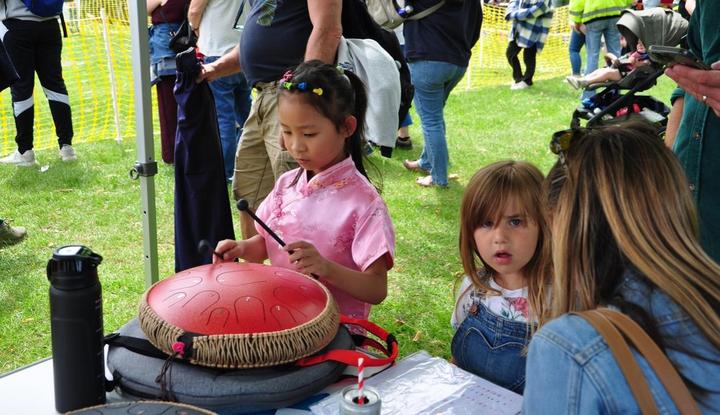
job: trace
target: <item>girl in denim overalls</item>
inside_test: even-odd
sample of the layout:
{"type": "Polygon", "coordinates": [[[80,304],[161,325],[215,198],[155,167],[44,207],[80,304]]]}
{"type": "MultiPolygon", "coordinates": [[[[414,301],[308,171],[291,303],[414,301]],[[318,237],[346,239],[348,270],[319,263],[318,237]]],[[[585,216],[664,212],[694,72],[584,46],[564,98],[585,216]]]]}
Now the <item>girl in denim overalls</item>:
{"type": "Polygon", "coordinates": [[[541,202],[543,175],[533,164],[516,161],[502,161],[487,166],[478,171],[469,182],[463,199],[461,211],[460,250],[465,276],[462,280],[451,323],[456,330],[451,347],[453,358],[458,366],[515,392],[522,393],[525,381],[525,350],[535,323],[543,311],[541,297],[549,275],[549,236],[541,202]]]}

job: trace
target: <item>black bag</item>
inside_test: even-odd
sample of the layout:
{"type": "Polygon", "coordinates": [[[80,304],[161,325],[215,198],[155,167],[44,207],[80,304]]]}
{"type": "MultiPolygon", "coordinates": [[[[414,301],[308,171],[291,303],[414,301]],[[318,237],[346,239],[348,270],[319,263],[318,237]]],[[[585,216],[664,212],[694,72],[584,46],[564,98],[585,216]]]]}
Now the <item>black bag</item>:
{"type": "Polygon", "coordinates": [[[191,30],[189,22],[187,17],[181,24],[176,33],[174,33],[169,42],[168,45],[170,49],[177,53],[180,53],[188,49],[188,48],[195,47],[197,43],[197,35],[191,30]]]}
{"type": "Polygon", "coordinates": [[[366,320],[341,316],[339,329],[333,341],[316,354],[300,359],[293,364],[251,369],[224,369],[200,366],[167,355],[152,345],[142,330],[138,319],[131,320],[118,331],[105,337],[105,342],[108,346],[107,367],[113,378],[106,389],[116,388],[122,397],[135,399],[152,399],[171,400],[225,413],[231,409],[234,413],[247,413],[289,406],[302,401],[338,380],[347,366],[355,366],[359,356],[364,357],[366,367],[386,367],[394,362],[398,354],[398,344],[394,336],[378,326],[366,320]],[[377,337],[379,341],[362,334],[351,334],[347,325],[358,327],[377,337]],[[357,347],[377,350],[376,357],[357,351],[357,347]]]}
{"type": "MultiPolygon", "coordinates": [[[[133,319],[121,328],[118,333],[106,336],[108,346],[107,367],[114,379],[111,384],[122,397],[130,399],[152,399],[171,400],[225,413],[251,413],[293,405],[318,392],[339,379],[347,365],[333,361],[329,361],[306,367],[287,365],[253,369],[223,369],[200,366],[174,360],[170,369],[168,357],[152,346],[146,338],[137,319],[133,319]],[[154,349],[158,354],[152,355],[154,349]]],[[[354,343],[349,331],[342,327],[331,343],[320,354],[331,350],[354,349],[354,343]]]]}

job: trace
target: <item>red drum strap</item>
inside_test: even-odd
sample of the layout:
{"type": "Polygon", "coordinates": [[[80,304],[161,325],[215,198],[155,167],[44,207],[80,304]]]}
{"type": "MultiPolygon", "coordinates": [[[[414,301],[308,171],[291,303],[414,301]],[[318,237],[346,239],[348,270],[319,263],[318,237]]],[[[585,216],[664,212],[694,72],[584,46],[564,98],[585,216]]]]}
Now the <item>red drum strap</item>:
{"type": "Polygon", "coordinates": [[[386,342],[387,346],[385,347],[375,340],[365,337],[360,346],[370,346],[380,351],[388,357],[382,358],[376,358],[369,356],[365,353],[353,350],[332,350],[326,353],[305,358],[295,361],[298,366],[309,366],[321,363],[327,361],[336,361],[351,366],[357,366],[358,360],[361,357],[365,359],[365,366],[371,367],[378,366],[382,366],[393,363],[396,359],[398,354],[398,343],[394,336],[379,326],[367,320],[361,319],[357,319],[343,315],[340,315],[340,324],[354,325],[362,328],[386,342]]]}

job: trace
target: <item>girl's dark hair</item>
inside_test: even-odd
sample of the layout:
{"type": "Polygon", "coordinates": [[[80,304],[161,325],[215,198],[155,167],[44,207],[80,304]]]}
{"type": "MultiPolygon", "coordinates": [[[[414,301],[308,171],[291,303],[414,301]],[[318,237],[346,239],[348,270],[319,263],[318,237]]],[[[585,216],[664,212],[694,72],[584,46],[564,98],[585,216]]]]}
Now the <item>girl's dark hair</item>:
{"type": "MultiPolygon", "coordinates": [[[[302,94],[306,102],[314,107],[317,111],[330,120],[339,131],[343,127],[346,117],[352,115],[357,119],[357,125],[355,131],[345,142],[345,150],[351,157],[358,171],[364,176],[369,179],[363,162],[365,141],[364,135],[367,104],[367,96],[364,84],[354,73],[322,62],[316,59],[301,63],[282,78],[290,83],[289,88],[282,79],[278,87],[278,100],[284,94],[302,94]],[[323,92],[319,94],[313,91],[319,88],[323,92]]],[[[293,182],[297,181],[299,174],[293,182]]]]}

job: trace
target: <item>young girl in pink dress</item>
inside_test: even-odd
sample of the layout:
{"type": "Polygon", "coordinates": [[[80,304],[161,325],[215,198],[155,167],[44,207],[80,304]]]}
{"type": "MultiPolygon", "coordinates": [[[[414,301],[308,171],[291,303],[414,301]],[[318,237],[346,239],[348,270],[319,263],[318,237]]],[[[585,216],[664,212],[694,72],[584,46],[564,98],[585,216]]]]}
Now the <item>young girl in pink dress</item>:
{"type": "Polygon", "coordinates": [[[283,144],[301,167],[288,172],[278,179],[273,189],[255,213],[288,244],[283,248],[258,225],[258,235],[243,241],[225,240],[219,242],[216,249],[224,262],[238,258],[259,263],[269,258],[272,265],[316,275],[331,291],[343,314],[358,318],[368,318],[371,304],[379,304],[387,296],[387,271],[393,266],[394,244],[394,230],[386,205],[368,178],[362,161],[363,129],[367,98],[363,84],[354,74],[317,61],[310,61],[285,74],[278,87],[278,108],[283,144]]]}

